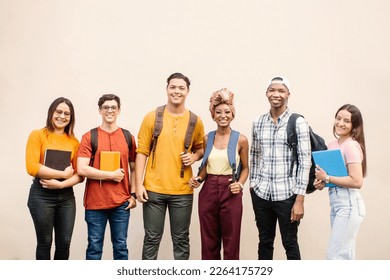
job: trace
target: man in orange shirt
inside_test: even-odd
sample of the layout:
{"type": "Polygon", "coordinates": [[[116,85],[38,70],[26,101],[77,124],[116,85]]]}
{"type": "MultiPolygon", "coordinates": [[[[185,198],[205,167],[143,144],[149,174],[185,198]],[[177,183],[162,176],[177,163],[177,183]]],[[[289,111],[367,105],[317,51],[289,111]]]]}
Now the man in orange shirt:
{"type": "Polygon", "coordinates": [[[99,112],[102,118],[102,123],[97,129],[97,137],[98,143],[95,155],[92,154],[91,131],[84,134],[82,138],[78,152],[78,174],[87,178],[86,188],[84,196],[85,218],[88,228],[88,247],[86,253],[86,260],[100,260],[102,255],[104,236],[107,220],[110,224],[111,238],[113,245],[113,258],[116,260],[128,260],[127,237],[128,227],[130,215],[130,208],[136,207],[136,201],[134,193],[131,189],[135,187],[134,180],[134,166],[136,154],[136,146],[134,137],[131,137],[132,145],[130,151],[122,129],[116,125],[117,118],[120,113],[120,98],[112,94],[105,94],[98,100],[99,112]],[[112,171],[108,171],[100,170],[100,155],[102,151],[120,151],[120,168],[112,171]],[[95,159],[91,164],[91,158],[95,159]],[[131,172],[129,175],[129,167],[131,172]]]}

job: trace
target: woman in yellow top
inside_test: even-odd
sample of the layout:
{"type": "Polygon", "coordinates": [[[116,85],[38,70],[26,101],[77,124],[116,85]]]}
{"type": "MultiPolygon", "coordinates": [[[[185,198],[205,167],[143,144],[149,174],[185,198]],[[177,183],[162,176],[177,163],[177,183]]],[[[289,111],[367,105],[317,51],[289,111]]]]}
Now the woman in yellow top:
{"type": "MultiPolygon", "coordinates": [[[[26,145],[26,165],[27,173],[34,177],[30,190],[28,201],[28,205],[34,224],[37,238],[36,257],[37,260],[49,260],[53,236],[53,229],[55,234],[55,250],[54,259],[59,260],[67,260],[69,257],[69,249],[74,226],[76,209],[75,200],[73,189],[74,185],[83,181],[83,178],[77,175],[76,170],[76,157],[79,141],[75,138],[73,130],[75,123],[75,117],[74,108],[70,100],[60,97],[53,101],[49,108],[45,127],[31,132],[26,145]],[[63,170],[59,170],[45,166],[45,154],[47,150],[70,151],[69,166],[63,170]]],[[[54,162],[59,162],[59,158],[54,158],[54,162]]]]}
{"type": "Polygon", "coordinates": [[[206,135],[204,139],[205,155],[207,162],[202,166],[198,176],[191,178],[189,182],[190,187],[195,188],[199,187],[201,182],[205,181],[203,186],[199,194],[198,205],[201,235],[202,260],[221,260],[221,244],[223,244],[223,260],[239,260],[241,223],[242,217],[242,190],[249,173],[248,158],[249,144],[246,136],[239,134],[235,150],[236,163],[241,162],[241,171],[237,180],[232,176],[233,171],[229,161],[228,155],[229,141],[233,134],[230,125],[235,116],[235,108],[233,102],[234,94],[227,89],[224,88],[213,93],[210,99],[210,110],[212,118],[217,124],[214,140],[210,153],[208,154],[207,144],[209,135],[211,142],[213,138],[210,134],[206,135]]]}

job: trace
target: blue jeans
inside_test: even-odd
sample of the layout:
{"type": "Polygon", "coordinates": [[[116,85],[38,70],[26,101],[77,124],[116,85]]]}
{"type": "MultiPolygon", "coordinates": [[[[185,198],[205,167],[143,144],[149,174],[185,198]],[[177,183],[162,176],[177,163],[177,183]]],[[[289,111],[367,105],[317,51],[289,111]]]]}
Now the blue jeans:
{"type": "Polygon", "coordinates": [[[102,256],[104,238],[107,221],[109,220],[111,236],[111,240],[113,247],[113,256],[114,260],[128,260],[127,235],[130,216],[130,210],[125,210],[129,203],[127,201],[122,205],[112,209],[96,210],[85,210],[85,221],[87,222],[88,230],[88,246],[86,252],[86,260],[100,260],[102,256]]]}
{"type": "Polygon", "coordinates": [[[331,223],[331,237],[328,246],[327,259],[351,260],[355,259],[356,248],[356,239],[359,228],[365,216],[366,212],[365,206],[358,189],[345,188],[341,187],[329,188],[329,195],[331,211],[330,215],[331,223]]]}
{"type": "Polygon", "coordinates": [[[53,238],[53,229],[54,231],[55,250],[54,257],[55,260],[65,260],[69,259],[70,245],[74,227],[76,210],[75,198],[74,195],[73,188],[68,188],[60,190],[51,190],[43,188],[39,183],[34,182],[30,189],[27,206],[28,205],[33,221],[35,229],[37,242],[36,251],[36,260],[50,260],[50,255],[53,238]]]}
{"type": "Polygon", "coordinates": [[[171,236],[173,244],[174,258],[176,260],[188,260],[190,252],[189,237],[189,229],[191,217],[193,200],[193,195],[166,195],[148,191],[148,202],[143,203],[143,216],[145,233],[142,256],[142,260],[156,260],[164,229],[165,217],[167,208],[168,208],[170,221],[171,232],[171,236]]]}
{"type": "Polygon", "coordinates": [[[273,260],[274,243],[276,232],[276,225],[278,221],[283,246],[286,252],[287,260],[300,260],[301,258],[298,241],[298,236],[297,238],[299,222],[291,222],[290,218],[291,216],[291,210],[295,202],[296,194],[285,200],[279,201],[275,201],[265,200],[257,196],[255,192],[251,189],[252,204],[255,215],[256,223],[259,233],[258,258],[260,260],[273,260]]]}

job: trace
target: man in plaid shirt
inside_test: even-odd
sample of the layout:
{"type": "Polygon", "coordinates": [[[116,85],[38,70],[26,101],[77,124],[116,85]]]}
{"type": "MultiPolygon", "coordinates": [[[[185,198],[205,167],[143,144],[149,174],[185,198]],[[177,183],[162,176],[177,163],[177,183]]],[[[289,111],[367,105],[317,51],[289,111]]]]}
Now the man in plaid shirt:
{"type": "Polygon", "coordinates": [[[250,170],[250,187],[253,207],[259,234],[258,259],[273,260],[274,242],[277,222],[278,222],[283,245],[288,259],[301,259],[297,236],[299,223],[304,214],[304,201],[311,163],[311,151],[309,131],[309,127],[304,118],[298,117],[296,125],[298,144],[297,148],[298,154],[298,164],[294,164],[291,178],[290,171],[293,156],[292,151],[287,144],[287,123],[291,113],[287,105],[290,92],[290,85],[284,77],[275,77],[269,82],[266,94],[271,107],[269,112],[261,116],[253,122],[252,131],[250,170]]]}

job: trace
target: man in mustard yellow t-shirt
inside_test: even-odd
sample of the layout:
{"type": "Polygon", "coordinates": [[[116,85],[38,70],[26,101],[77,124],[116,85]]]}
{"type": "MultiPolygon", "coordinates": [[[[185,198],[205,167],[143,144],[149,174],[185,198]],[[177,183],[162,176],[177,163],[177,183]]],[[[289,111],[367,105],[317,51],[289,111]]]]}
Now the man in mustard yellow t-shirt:
{"type": "Polygon", "coordinates": [[[192,175],[191,165],[202,158],[204,153],[203,146],[204,127],[200,118],[198,117],[188,152],[184,153],[184,141],[191,112],[185,106],[185,100],[189,92],[190,80],[181,73],[174,73],[167,80],[166,90],[168,99],[163,116],[163,124],[154,153],[151,153],[151,148],[156,110],[149,112],[144,118],[138,134],[138,144],[135,170],[137,199],[143,203],[143,215],[145,235],[142,255],[142,259],[157,259],[160,242],[163,234],[165,217],[167,208],[169,212],[171,232],[175,259],[189,259],[189,230],[193,200],[193,190],[188,183],[192,175]],[[184,176],[180,176],[180,171],[184,164],[184,176]]]}

